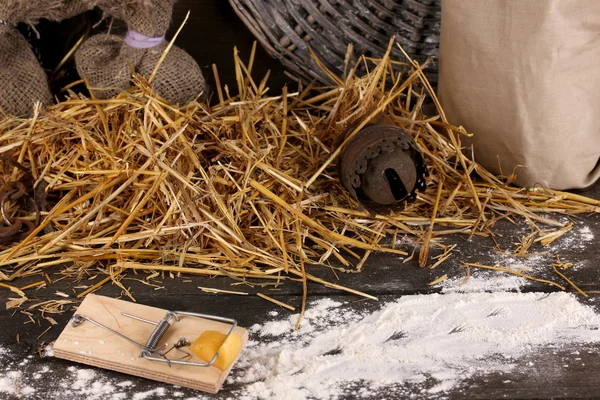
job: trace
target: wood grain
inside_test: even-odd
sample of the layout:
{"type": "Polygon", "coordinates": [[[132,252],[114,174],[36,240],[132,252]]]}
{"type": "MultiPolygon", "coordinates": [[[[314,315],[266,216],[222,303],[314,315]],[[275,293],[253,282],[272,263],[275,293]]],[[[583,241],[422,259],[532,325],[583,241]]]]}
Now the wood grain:
{"type": "MultiPolygon", "coordinates": [[[[86,321],[76,327],[69,323],[53,346],[56,357],[158,381],[213,393],[217,393],[232,368],[222,371],[215,367],[199,367],[175,365],[151,361],[140,357],[140,348],[92,323],[86,321]]],[[[76,312],[125,335],[138,343],[145,343],[155,326],[126,317],[121,313],[127,313],[157,322],[163,319],[167,311],[162,309],[96,295],[88,295],[76,312]]],[[[214,330],[226,333],[230,330],[230,325],[202,318],[182,316],[179,322],[173,323],[164,338],[159,342],[159,346],[166,344],[170,346],[184,336],[193,342],[204,330],[214,330]]],[[[246,329],[238,327],[235,332],[241,337],[244,345],[248,339],[248,333],[246,329]]],[[[193,355],[188,361],[204,362],[193,355]]]]}

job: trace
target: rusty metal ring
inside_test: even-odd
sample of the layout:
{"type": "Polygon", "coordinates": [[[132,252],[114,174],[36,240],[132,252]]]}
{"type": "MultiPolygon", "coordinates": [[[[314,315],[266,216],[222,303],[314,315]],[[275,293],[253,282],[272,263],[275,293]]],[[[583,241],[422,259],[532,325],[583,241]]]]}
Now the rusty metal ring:
{"type": "Polygon", "coordinates": [[[21,182],[16,181],[18,182],[11,182],[9,185],[14,193],[12,193],[10,198],[15,201],[20,199],[21,198],[26,195],[27,191],[24,184],[21,182]]]}
{"type": "Polygon", "coordinates": [[[7,226],[11,226],[14,224],[10,222],[10,221],[6,213],[5,206],[6,203],[9,198],[16,193],[18,193],[18,190],[14,189],[11,190],[6,192],[5,191],[0,202],[0,209],[3,221],[7,226]]]}
{"type": "Polygon", "coordinates": [[[37,227],[37,225],[32,222],[28,220],[17,220],[20,221],[27,226],[27,230],[19,235],[18,238],[19,241],[23,240],[29,236],[37,227]]]}
{"type": "Polygon", "coordinates": [[[21,220],[17,220],[13,225],[6,227],[0,226],[0,244],[12,242],[19,233],[21,229],[23,224],[21,220]]]}

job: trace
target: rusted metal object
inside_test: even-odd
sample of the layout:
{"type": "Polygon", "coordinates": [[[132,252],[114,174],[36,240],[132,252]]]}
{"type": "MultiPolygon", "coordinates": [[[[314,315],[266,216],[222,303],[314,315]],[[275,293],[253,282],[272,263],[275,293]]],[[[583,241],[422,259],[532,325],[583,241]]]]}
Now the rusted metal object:
{"type": "MultiPolygon", "coordinates": [[[[359,204],[371,213],[377,213],[384,214],[404,208],[407,202],[413,201],[416,197],[416,192],[425,189],[426,183],[427,171],[424,160],[414,141],[408,132],[394,125],[392,120],[387,115],[380,115],[355,135],[345,146],[340,156],[339,169],[339,176],[342,184],[359,204]]],[[[355,128],[350,128],[348,134],[353,132],[355,128]]]]}
{"type": "Polygon", "coordinates": [[[8,164],[18,168],[27,173],[21,181],[4,183],[0,189],[0,244],[6,244],[21,241],[31,234],[41,222],[41,211],[46,209],[46,201],[45,190],[39,186],[37,190],[34,190],[30,174],[22,165],[12,159],[8,160],[4,159],[8,164]]]}

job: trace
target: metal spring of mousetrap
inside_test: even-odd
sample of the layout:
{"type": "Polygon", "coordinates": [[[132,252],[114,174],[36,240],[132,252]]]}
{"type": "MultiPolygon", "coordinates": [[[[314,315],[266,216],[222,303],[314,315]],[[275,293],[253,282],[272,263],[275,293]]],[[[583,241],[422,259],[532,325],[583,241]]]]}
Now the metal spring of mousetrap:
{"type": "Polygon", "coordinates": [[[186,338],[180,338],[167,352],[161,352],[167,345],[157,348],[158,344],[168,331],[174,321],[179,322],[179,316],[187,316],[207,319],[232,325],[223,342],[224,343],[237,327],[237,321],[233,319],[211,315],[197,313],[176,311],[168,311],[163,320],[156,322],[122,312],[123,316],[154,325],[155,328],[148,338],[145,344],[141,344],[117,331],[94,320],[81,314],[75,314],[71,319],[72,326],[76,327],[87,321],[112,333],[141,348],[140,357],[151,361],[167,363],[170,367],[173,364],[201,367],[207,367],[213,365],[219,354],[220,347],[210,361],[203,363],[199,362],[185,361],[181,359],[170,359],[165,356],[174,349],[176,349],[188,355],[183,358],[189,357],[191,355],[180,348],[188,346],[192,343],[186,338]]]}

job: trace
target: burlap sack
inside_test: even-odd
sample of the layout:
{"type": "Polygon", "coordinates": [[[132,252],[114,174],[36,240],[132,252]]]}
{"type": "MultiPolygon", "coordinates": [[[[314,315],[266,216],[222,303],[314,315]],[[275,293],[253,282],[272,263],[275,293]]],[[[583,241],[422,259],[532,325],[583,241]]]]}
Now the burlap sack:
{"type": "MultiPolygon", "coordinates": [[[[176,104],[184,104],[194,99],[199,96],[202,100],[206,99],[207,93],[207,88],[205,80],[197,63],[189,54],[177,46],[173,46],[170,50],[164,62],[160,67],[152,83],[152,89],[162,97],[176,104]]],[[[151,75],[168,44],[166,42],[161,45],[151,49],[149,49],[138,65],[137,72],[146,78],[151,75]]]]}
{"type": "Polygon", "coordinates": [[[14,26],[20,22],[33,24],[42,18],[56,19],[59,15],[62,2],[57,0],[43,0],[34,2],[23,0],[0,0],[0,56],[1,60],[0,65],[0,116],[9,115],[24,117],[31,115],[34,103],[39,102],[46,106],[51,102],[52,98],[45,73],[41,67],[28,42],[14,26]]]}
{"type": "Polygon", "coordinates": [[[525,186],[540,185],[557,189],[583,188],[593,184],[600,176],[600,16],[600,0],[554,0],[536,1],[514,0],[442,0],[442,19],[439,96],[450,122],[462,125],[475,135],[472,140],[476,160],[492,171],[509,176],[518,164],[526,167],[517,169],[517,184],[525,186]]]}
{"type": "MultiPolygon", "coordinates": [[[[147,78],[150,77],[168,44],[164,41],[159,45],[149,48],[138,48],[128,45],[123,37],[112,35],[100,34],[87,40],[76,53],[76,63],[79,74],[88,80],[98,98],[109,98],[130,87],[132,72],[136,72],[147,78]]],[[[205,81],[198,65],[193,58],[180,48],[174,46],[165,59],[152,82],[153,90],[162,97],[174,103],[183,104],[201,95],[205,95],[205,81]]],[[[129,30],[150,38],[162,37],[170,25],[174,0],[99,0],[95,3],[108,14],[125,22],[129,30]]]]}
{"type": "Polygon", "coordinates": [[[103,10],[107,14],[117,19],[123,20],[127,25],[129,29],[149,37],[157,37],[165,34],[171,23],[173,8],[176,0],[93,0],[96,6],[103,10]]]}
{"type": "Polygon", "coordinates": [[[34,1],[28,0],[0,0],[0,19],[8,22],[13,26],[20,22],[30,24],[35,24],[41,19],[59,20],[62,16],[63,8],[66,1],[75,1],[73,0],[38,0],[34,1]]]}
{"type": "Polygon", "coordinates": [[[13,27],[0,24],[0,56],[3,60],[0,64],[0,117],[7,115],[22,117],[27,117],[32,114],[34,103],[39,102],[44,106],[51,104],[52,99],[46,74],[40,65],[27,40],[13,27]]]}
{"type": "Polygon", "coordinates": [[[71,18],[78,15],[91,10],[95,7],[95,0],[62,0],[62,4],[60,8],[60,15],[61,19],[66,19],[71,18]]]}
{"type": "Polygon", "coordinates": [[[93,7],[88,0],[0,0],[0,34],[0,106],[0,116],[9,115],[24,117],[32,115],[34,103],[39,102],[44,106],[52,102],[52,96],[48,84],[46,75],[27,41],[14,26],[18,23],[36,24],[40,19],[59,20],[76,15],[93,7]]]}

